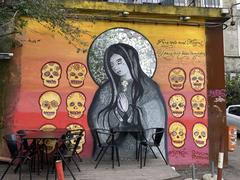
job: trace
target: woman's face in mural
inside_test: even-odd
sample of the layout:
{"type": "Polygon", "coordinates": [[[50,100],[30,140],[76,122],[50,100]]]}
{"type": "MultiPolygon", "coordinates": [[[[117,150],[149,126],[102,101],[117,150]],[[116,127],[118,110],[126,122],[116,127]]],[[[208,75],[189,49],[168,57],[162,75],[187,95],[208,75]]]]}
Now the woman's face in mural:
{"type": "Polygon", "coordinates": [[[123,57],[118,54],[113,54],[110,59],[110,64],[111,68],[115,74],[121,77],[126,76],[130,76],[130,72],[125,60],[124,59],[123,57]]]}

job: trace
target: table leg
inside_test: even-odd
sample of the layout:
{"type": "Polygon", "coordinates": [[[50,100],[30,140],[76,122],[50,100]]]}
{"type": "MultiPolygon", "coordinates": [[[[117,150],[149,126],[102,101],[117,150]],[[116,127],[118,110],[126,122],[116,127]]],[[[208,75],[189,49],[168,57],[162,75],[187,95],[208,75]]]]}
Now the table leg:
{"type": "Polygon", "coordinates": [[[140,156],[140,168],[142,168],[142,145],[139,146],[140,156]]]}
{"type": "Polygon", "coordinates": [[[138,159],[138,138],[137,136],[136,143],[136,159],[138,159]]]}
{"type": "Polygon", "coordinates": [[[49,172],[49,167],[50,169],[49,163],[47,149],[47,145],[44,144],[45,150],[46,153],[45,153],[47,164],[47,173],[46,180],[48,180],[49,172]]]}
{"type": "Polygon", "coordinates": [[[112,168],[114,168],[114,146],[112,144],[112,168]]]}

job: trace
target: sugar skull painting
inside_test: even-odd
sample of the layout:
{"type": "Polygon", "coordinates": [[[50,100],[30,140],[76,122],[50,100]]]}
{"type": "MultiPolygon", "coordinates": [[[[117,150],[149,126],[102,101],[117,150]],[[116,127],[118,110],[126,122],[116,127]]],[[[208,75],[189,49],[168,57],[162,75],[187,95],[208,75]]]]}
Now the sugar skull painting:
{"type": "Polygon", "coordinates": [[[206,109],[206,99],[203,95],[199,94],[195,95],[191,98],[191,104],[192,112],[195,117],[200,118],[204,117],[206,109]]]}
{"type": "Polygon", "coordinates": [[[205,145],[206,147],[208,136],[207,128],[204,124],[200,123],[196,123],[193,127],[192,134],[194,141],[194,142],[196,145],[197,146],[200,148],[204,147],[205,145]]]}
{"type": "Polygon", "coordinates": [[[169,127],[169,133],[171,140],[172,145],[177,148],[181,148],[185,144],[186,136],[187,131],[185,126],[180,122],[173,122],[169,127]]]}
{"type": "Polygon", "coordinates": [[[51,88],[57,87],[59,84],[59,80],[61,76],[62,70],[60,64],[56,62],[50,61],[52,62],[48,62],[42,66],[41,72],[41,76],[43,83],[44,86],[51,88]]]}
{"type": "Polygon", "coordinates": [[[67,103],[66,101],[67,106],[68,116],[75,119],[82,117],[83,114],[85,110],[85,103],[86,99],[84,94],[80,92],[74,92],[70,94],[69,94],[67,98],[67,103]]]}
{"type": "Polygon", "coordinates": [[[83,86],[85,78],[87,73],[87,69],[84,64],[77,62],[75,62],[71,64],[67,67],[67,78],[69,82],[70,86],[75,88],[83,86]]]}
{"type": "Polygon", "coordinates": [[[204,70],[202,70],[199,68],[193,68],[190,72],[190,80],[192,89],[196,91],[200,91],[204,89],[205,87],[205,75],[203,71],[204,70]]]}
{"type": "Polygon", "coordinates": [[[179,90],[183,89],[184,87],[184,86],[186,79],[186,75],[185,71],[181,68],[178,67],[173,69],[169,72],[168,80],[169,78],[170,87],[173,89],[178,91],[179,90]]]}
{"type": "Polygon", "coordinates": [[[46,91],[41,95],[39,99],[39,103],[41,111],[43,117],[47,119],[52,119],[56,117],[57,113],[57,111],[61,102],[61,98],[59,94],[53,91],[46,91]]]}
{"type": "Polygon", "coordinates": [[[171,110],[173,116],[179,118],[183,116],[185,111],[186,105],[186,100],[184,96],[180,94],[175,94],[171,96],[169,100],[169,106],[171,110]]]}

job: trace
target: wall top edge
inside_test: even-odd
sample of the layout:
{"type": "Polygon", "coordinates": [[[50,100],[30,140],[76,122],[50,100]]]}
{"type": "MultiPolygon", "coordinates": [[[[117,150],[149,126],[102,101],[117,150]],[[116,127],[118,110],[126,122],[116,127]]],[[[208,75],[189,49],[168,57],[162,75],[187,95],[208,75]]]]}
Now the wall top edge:
{"type": "Polygon", "coordinates": [[[114,13],[121,12],[128,12],[134,15],[144,15],[144,17],[161,16],[167,16],[171,17],[182,16],[188,16],[206,19],[207,20],[225,21],[229,18],[229,14],[223,13],[222,9],[220,8],[206,8],[200,7],[168,6],[164,6],[153,4],[129,4],[119,3],[99,2],[79,1],[69,0],[65,0],[64,4],[66,8],[70,9],[74,12],[79,13],[83,12],[84,14],[89,13],[89,14],[93,14],[97,12],[99,14],[103,13],[105,14],[108,12],[114,13]]]}

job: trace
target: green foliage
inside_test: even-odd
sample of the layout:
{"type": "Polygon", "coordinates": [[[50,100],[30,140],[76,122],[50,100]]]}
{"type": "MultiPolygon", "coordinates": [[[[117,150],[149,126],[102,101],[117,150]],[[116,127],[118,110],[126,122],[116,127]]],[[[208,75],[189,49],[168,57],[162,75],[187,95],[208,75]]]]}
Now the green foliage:
{"type": "Polygon", "coordinates": [[[91,37],[91,36],[88,32],[79,27],[75,27],[72,22],[68,19],[70,12],[64,6],[63,1],[55,0],[5,0],[2,4],[0,1],[0,37],[15,33],[21,33],[23,29],[27,24],[27,20],[21,17],[29,17],[34,19],[52,31],[60,34],[66,38],[69,42],[71,44],[77,49],[77,52],[86,52],[88,44],[82,40],[82,33],[91,37]],[[3,27],[10,22],[14,22],[14,25],[11,32],[1,33],[1,27],[3,27]]]}
{"type": "Polygon", "coordinates": [[[240,74],[238,74],[234,77],[231,77],[230,74],[227,74],[225,77],[226,86],[227,98],[227,106],[236,104],[240,104],[240,74]]]}

